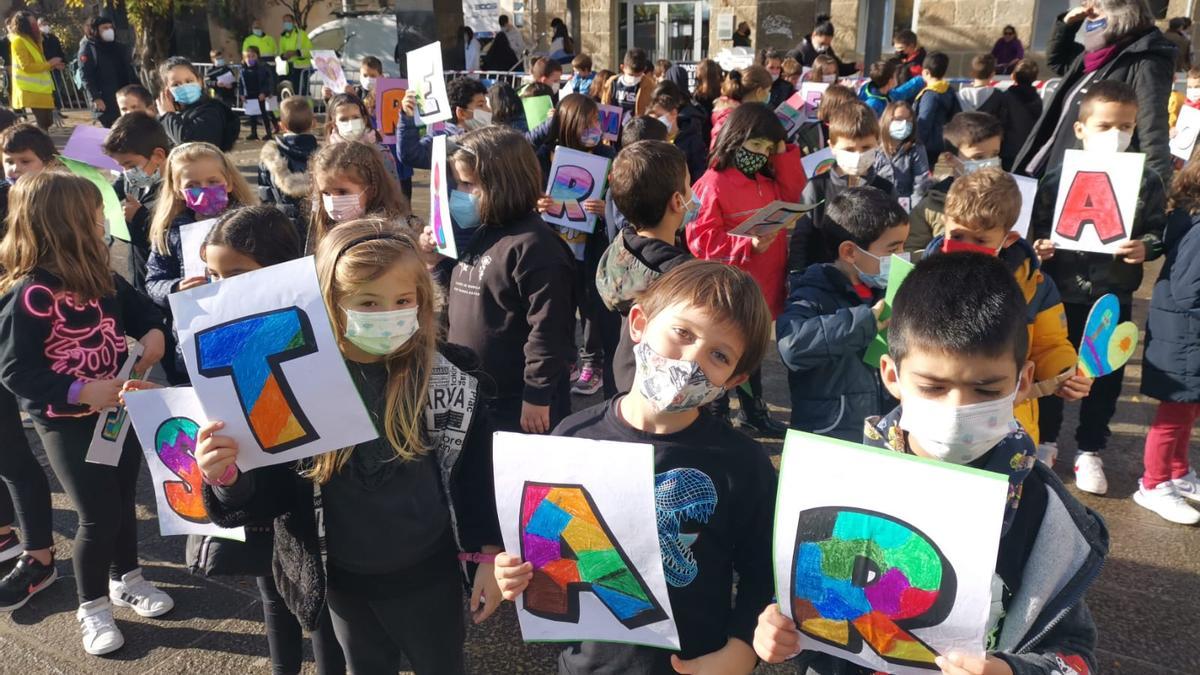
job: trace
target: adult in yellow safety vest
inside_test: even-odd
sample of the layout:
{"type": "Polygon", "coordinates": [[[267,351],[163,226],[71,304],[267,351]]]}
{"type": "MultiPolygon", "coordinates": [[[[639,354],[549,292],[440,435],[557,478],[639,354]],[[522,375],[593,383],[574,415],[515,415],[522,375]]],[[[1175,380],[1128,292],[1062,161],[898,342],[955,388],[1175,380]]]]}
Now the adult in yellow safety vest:
{"type": "Polygon", "coordinates": [[[301,86],[301,74],[311,68],[311,59],[312,43],[304,29],[296,25],[294,15],[287,14],[282,17],[282,32],[279,39],[279,56],[289,62],[287,78],[293,85],[293,91],[300,92],[301,86]]]}
{"type": "Polygon", "coordinates": [[[62,58],[45,59],[42,45],[42,38],[36,18],[32,12],[21,10],[12,15],[7,24],[11,43],[12,63],[12,104],[14,109],[30,108],[39,126],[45,131],[51,126],[53,119],[54,102],[53,95],[54,87],[50,71],[66,68],[62,58]]]}
{"type": "Polygon", "coordinates": [[[262,27],[260,20],[256,19],[252,23],[252,33],[244,38],[241,51],[244,53],[251,47],[257,47],[261,58],[268,59],[273,57],[279,53],[277,47],[275,39],[269,35],[266,35],[262,27]]]}

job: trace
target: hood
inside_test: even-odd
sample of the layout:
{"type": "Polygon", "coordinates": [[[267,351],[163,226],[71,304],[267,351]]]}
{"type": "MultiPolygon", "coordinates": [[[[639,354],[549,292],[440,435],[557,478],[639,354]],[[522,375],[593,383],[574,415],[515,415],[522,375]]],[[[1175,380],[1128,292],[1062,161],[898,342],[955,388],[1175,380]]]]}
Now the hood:
{"type": "Polygon", "coordinates": [[[306,162],[317,149],[318,145],[316,137],[310,134],[289,134],[287,135],[277,135],[274,140],[279,149],[289,160],[300,162],[306,162]]]}
{"type": "Polygon", "coordinates": [[[809,265],[798,277],[792,276],[791,287],[795,287],[799,284],[814,288],[829,294],[841,294],[851,296],[858,302],[862,302],[850,281],[833,263],[809,265]]]}
{"type": "Polygon", "coordinates": [[[982,106],[990,97],[996,93],[996,88],[988,86],[971,86],[967,87],[962,87],[959,91],[959,98],[964,112],[970,112],[976,110],[982,106]]]}
{"type": "MultiPolygon", "coordinates": [[[[1035,252],[1031,243],[1021,237],[1008,247],[1001,249],[998,257],[1003,262],[1009,270],[1015,272],[1028,262],[1027,278],[1032,279],[1040,268],[1040,261],[1035,252]]],[[[927,245],[922,257],[939,254],[946,235],[938,235],[927,245]]]]}
{"type": "MultiPolygon", "coordinates": [[[[293,172],[289,166],[289,159],[303,162],[307,166],[307,155],[299,154],[298,144],[284,145],[284,137],[276,137],[274,142],[265,143],[260,152],[260,161],[270,173],[272,183],[286,196],[295,199],[302,199],[308,197],[312,187],[311,176],[306,172],[293,172]]],[[[299,139],[307,139],[315,151],[316,139],[310,135],[289,136],[286,140],[299,139]]]]}
{"type": "Polygon", "coordinates": [[[623,229],[601,256],[596,277],[597,291],[607,308],[626,315],[634,303],[636,297],[648,287],[652,281],[692,256],[679,248],[653,238],[639,236],[630,226],[623,229]]]}
{"type": "Polygon", "coordinates": [[[1030,85],[1012,85],[1005,91],[1007,95],[1012,96],[1018,99],[1023,103],[1027,103],[1041,99],[1041,94],[1036,88],[1030,85]]]}
{"type": "Polygon", "coordinates": [[[676,64],[671,66],[664,74],[663,80],[672,81],[680,87],[682,91],[686,93],[691,91],[688,80],[688,74],[680,65],[676,64]]]}

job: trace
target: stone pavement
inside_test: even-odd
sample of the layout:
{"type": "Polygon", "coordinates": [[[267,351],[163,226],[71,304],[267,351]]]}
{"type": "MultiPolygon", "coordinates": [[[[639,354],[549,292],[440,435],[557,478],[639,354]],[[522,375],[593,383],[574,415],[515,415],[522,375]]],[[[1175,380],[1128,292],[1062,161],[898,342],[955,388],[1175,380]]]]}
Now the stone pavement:
{"type": "MultiPolygon", "coordinates": [[[[176,610],[159,620],[142,619],[123,609],[116,614],[126,638],[126,647],[105,658],[88,657],[82,650],[74,614],[76,603],[70,561],[77,516],[36,446],[54,490],[54,524],[59,573],[65,577],[25,607],[0,620],[0,673],[203,673],[211,675],[271,672],[257,591],[252,579],[232,578],[207,579],[189,574],[183,565],[183,537],[159,537],[153,495],[146,470],[142,472],[138,495],[139,542],[147,576],[176,598],[176,610]]],[[[1098,659],[1103,672],[1152,673],[1200,673],[1200,658],[1195,645],[1195,599],[1200,597],[1200,530],[1169,524],[1135,505],[1130,498],[1140,474],[1142,444],[1156,404],[1136,394],[1141,360],[1135,360],[1127,370],[1125,389],[1113,426],[1114,436],[1105,458],[1111,490],[1107,497],[1080,495],[1083,502],[1103,515],[1112,534],[1109,562],[1087,598],[1100,630],[1098,659]]],[[[469,629],[467,650],[470,673],[554,673],[555,647],[521,643],[511,603],[483,626],[469,629]]],[[[783,369],[774,353],[764,371],[768,401],[778,419],[788,419],[788,391],[783,369]]],[[[256,160],[258,144],[247,143],[232,154],[249,175],[256,160]]],[[[1152,265],[1134,311],[1138,326],[1144,326],[1146,299],[1158,265],[1152,265]]],[[[1062,456],[1069,458],[1077,408],[1069,407],[1062,456]]],[[[425,212],[423,175],[418,175],[417,213],[425,212]]],[[[760,668],[763,673],[794,673],[789,667],[760,668]]],[[[777,464],[779,443],[767,444],[777,464]]],[[[1060,474],[1070,484],[1069,466],[1059,466],[1060,474]]],[[[576,409],[596,400],[577,399],[576,409]]],[[[309,658],[305,672],[316,672],[309,658]]]]}

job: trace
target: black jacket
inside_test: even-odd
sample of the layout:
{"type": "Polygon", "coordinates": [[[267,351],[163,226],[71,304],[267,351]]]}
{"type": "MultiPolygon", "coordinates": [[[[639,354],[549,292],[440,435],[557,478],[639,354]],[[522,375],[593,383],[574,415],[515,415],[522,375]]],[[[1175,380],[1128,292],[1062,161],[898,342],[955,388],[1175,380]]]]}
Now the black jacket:
{"type": "Polygon", "coordinates": [[[819,54],[825,54],[834,58],[838,65],[838,72],[839,76],[844,77],[851,75],[857,71],[856,63],[844,63],[833,51],[831,46],[827,51],[821,52],[816,49],[811,41],[811,35],[807,35],[798,46],[787,54],[788,57],[794,58],[806,67],[811,67],[814,60],[819,54]]]}
{"type": "Polygon", "coordinates": [[[240,131],[240,120],[228,105],[204,95],[200,100],[191,105],[183,107],[178,111],[165,114],[160,117],[160,121],[174,145],[200,141],[211,143],[227,153],[232,149],[238,138],[240,131]]]}
{"type": "Polygon", "coordinates": [[[482,66],[484,70],[503,71],[508,71],[519,63],[520,59],[511,46],[507,37],[503,31],[496,31],[495,36],[490,44],[486,54],[482,55],[482,66]]]}
{"type": "Polygon", "coordinates": [[[261,95],[268,97],[273,96],[275,91],[275,74],[273,69],[269,67],[264,59],[260,59],[253,67],[243,64],[240,69],[240,75],[238,81],[239,93],[245,98],[257,98],[261,95]]]}
{"type": "Polygon", "coordinates": [[[788,99],[795,93],[796,89],[789,81],[782,77],[773,80],[770,90],[769,99],[767,105],[773,110],[788,99]]]}
{"type": "MultiPolygon", "coordinates": [[[[1168,100],[1172,87],[1176,54],[1176,48],[1157,28],[1153,28],[1132,41],[1096,72],[1094,79],[1120,81],[1133,87],[1138,97],[1138,113],[1137,124],[1129,150],[1147,153],[1146,168],[1157,173],[1164,184],[1170,184],[1173,164],[1169,148],[1168,100]]],[[[1064,115],[1063,108],[1068,94],[1084,76],[1084,55],[1074,40],[1081,24],[1067,25],[1060,20],[1056,23],[1047,48],[1048,66],[1062,77],[1062,82],[1050,100],[1045,102],[1041,116],[1015,160],[1014,172],[1039,178],[1048,168],[1060,166],[1065,150],[1074,147],[1076,142],[1070,123],[1077,119],[1082,95],[1076,96],[1069,111],[1065,111],[1065,123],[1062,131],[1055,135],[1055,131],[1064,115]],[[1029,169],[1030,162],[1046,144],[1053,144],[1046,159],[1035,173],[1029,169]]]]}
{"type": "Polygon", "coordinates": [[[1003,92],[1005,117],[1001,121],[1004,128],[1001,150],[1002,167],[1007,171],[1011,171],[1023,144],[1032,132],[1042,113],[1043,103],[1040,92],[1031,85],[1015,84],[1003,92]]]}
{"type": "Polygon", "coordinates": [[[707,169],[708,155],[708,140],[710,136],[710,117],[705,115],[698,107],[689,104],[681,108],[677,117],[677,133],[672,143],[684,153],[690,177],[690,182],[694,184],[704,173],[707,169]]]}
{"type": "Polygon", "coordinates": [[[275,203],[296,225],[302,241],[307,241],[308,211],[306,207],[310,196],[312,183],[311,176],[308,172],[308,163],[318,146],[316,137],[311,134],[277,134],[273,140],[265,143],[260,152],[258,172],[259,195],[262,203],[275,203]]]}
{"type": "Polygon", "coordinates": [[[107,42],[97,39],[86,39],[78,55],[84,84],[86,89],[93,100],[100,99],[115,105],[116,91],[129,84],[140,83],[133,66],[130,49],[125,45],[118,42],[107,42]]]}
{"type": "Polygon", "coordinates": [[[229,65],[223,65],[221,66],[215,66],[208,71],[205,76],[205,87],[211,92],[214,97],[232,107],[236,104],[237,100],[238,74],[237,69],[229,65]],[[217,83],[219,78],[226,74],[233,75],[233,86],[228,88],[218,86],[217,83]]]}
{"type": "Polygon", "coordinates": [[[1177,208],[1168,217],[1164,240],[1166,259],[1154,288],[1146,327],[1141,390],[1143,394],[1164,401],[1191,403],[1200,403],[1200,235],[1199,218],[1177,208]]]}
{"type": "MultiPolygon", "coordinates": [[[[147,265],[151,250],[149,239],[149,229],[161,182],[160,173],[155,173],[156,179],[152,185],[134,195],[140,205],[132,218],[125,221],[130,234],[129,272],[132,285],[141,292],[146,292],[147,265]]],[[[127,193],[124,174],[116,179],[113,186],[119,200],[123,202],[127,193]]]]}
{"type": "Polygon", "coordinates": [[[58,37],[50,33],[43,33],[42,38],[42,46],[44,58],[47,60],[58,58],[67,61],[66,56],[61,42],[58,37]]]}

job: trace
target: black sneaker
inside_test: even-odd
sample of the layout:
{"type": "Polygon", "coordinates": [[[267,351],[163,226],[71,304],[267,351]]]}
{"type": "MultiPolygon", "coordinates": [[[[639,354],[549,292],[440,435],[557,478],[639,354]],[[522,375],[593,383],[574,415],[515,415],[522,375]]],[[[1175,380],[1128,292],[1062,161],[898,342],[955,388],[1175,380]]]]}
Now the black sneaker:
{"type": "Polygon", "coordinates": [[[24,549],[19,537],[15,531],[11,531],[6,535],[0,538],[0,562],[5,562],[11,560],[20,556],[24,549]]]}
{"type": "Polygon", "coordinates": [[[754,437],[759,437],[779,439],[785,437],[788,427],[772,418],[762,400],[757,400],[748,408],[743,408],[739,419],[740,427],[743,431],[754,437]]]}
{"type": "Polygon", "coordinates": [[[34,595],[50,586],[58,578],[53,559],[49,565],[43,565],[31,556],[24,554],[8,575],[0,580],[0,611],[13,611],[25,605],[34,595]]]}

